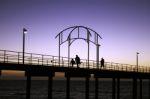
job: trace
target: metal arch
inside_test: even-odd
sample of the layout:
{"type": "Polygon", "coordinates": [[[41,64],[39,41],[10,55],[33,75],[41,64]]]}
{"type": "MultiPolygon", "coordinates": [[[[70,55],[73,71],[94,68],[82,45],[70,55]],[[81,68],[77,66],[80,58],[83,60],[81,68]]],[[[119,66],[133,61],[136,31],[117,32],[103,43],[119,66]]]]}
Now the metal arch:
{"type": "Polygon", "coordinates": [[[63,30],[57,34],[55,38],[56,38],[65,31],[72,28],[82,28],[90,30],[95,33],[102,39],[102,37],[95,31],[90,28],[83,26],[71,26],[73,27],[69,27],[63,30]]]}
{"type": "Polygon", "coordinates": [[[74,41],[78,39],[82,39],[86,41],[88,45],[88,69],[89,67],[89,55],[90,45],[89,47],[90,42],[96,45],[96,53],[97,67],[98,69],[99,63],[99,49],[100,45],[99,42],[99,38],[102,39],[102,37],[95,31],[90,28],[83,26],[74,26],[67,28],[61,31],[55,38],[59,37],[59,66],[60,64],[60,45],[62,45],[64,43],[68,41],[68,66],[69,68],[70,58],[70,46],[74,41]],[[87,38],[84,38],[80,37],[80,34],[79,29],[82,28],[86,30],[87,32],[87,38]],[[63,32],[69,30],[69,29],[73,29],[69,32],[69,34],[66,40],[63,41],[63,32]],[[78,37],[76,38],[71,38],[71,35],[75,29],[78,29],[78,37]],[[95,36],[94,39],[94,41],[90,40],[91,35],[92,36],[91,32],[93,32],[95,36]]]}
{"type": "MultiPolygon", "coordinates": [[[[61,35],[63,32],[69,29],[74,28],[70,31],[69,36],[67,37],[67,39],[59,44],[61,45],[67,41],[68,41],[69,36],[71,36],[72,32],[76,29],[78,28],[79,29],[79,28],[83,28],[87,30],[87,32],[89,32],[89,35],[92,36],[92,35],[90,31],[94,32],[96,35],[102,39],[101,36],[97,32],[91,29],[83,26],[74,26],[74,27],[70,27],[63,30],[55,38],[56,38],[61,35]],[[89,30],[91,30],[89,31],[89,30]]],[[[89,40],[91,42],[96,45],[97,43],[94,43],[93,41],[89,40]]],[[[82,39],[82,38],[76,38],[76,39],[82,39]]],[[[86,39],[88,41],[88,39],[86,39]]],[[[70,39],[71,40],[72,38],[70,39]]],[[[74,39],[74,38],[73,38],[74,39]]]]}

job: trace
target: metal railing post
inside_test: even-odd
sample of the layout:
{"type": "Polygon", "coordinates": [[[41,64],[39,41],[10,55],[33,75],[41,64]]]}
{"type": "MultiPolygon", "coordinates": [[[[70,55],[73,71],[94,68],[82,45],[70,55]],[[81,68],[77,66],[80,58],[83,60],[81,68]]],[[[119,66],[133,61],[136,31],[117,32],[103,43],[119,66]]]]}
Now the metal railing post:
{"type": "Polygon", "coordinates": [[[19,57],[20,59],[20,54],[19,56],[20,52],[18,52],[18,65],[20,60],[19,57]]]}
{"type": "Polygon", "coordinates": [[[38,66],[39,64],[39,57],[38,59],[38,66]]]}
{"type": "Polygon", "coordinates": [[[62,67],[64,67],[64,63],[63,58],[62,56],[62,67]]]}
{"type": "Polygon", "coordinates": [[[7,61],[8,64],[8,57],[9,59],[8,55],[6,59],[7,61]]]}
{"type": "Polygon", "coordinates": [[[42,64],[43,66],[43,61],[44,57],[42,54],[42,64]]]}
{"type": "Polygon", "coordinates": [[[47,67],[48,65],[48,58],[47,60],[47,67]]]}
{"type": "Polygon", "coordinates": [[[5,61],[6,54],[6,50],[4,50],[4,64],[6,60],[5,61]]]}
{"type": "Polygon", "coordinates": [[[30,63],[32,66],[32,52],[30,55],[30,63]]]}

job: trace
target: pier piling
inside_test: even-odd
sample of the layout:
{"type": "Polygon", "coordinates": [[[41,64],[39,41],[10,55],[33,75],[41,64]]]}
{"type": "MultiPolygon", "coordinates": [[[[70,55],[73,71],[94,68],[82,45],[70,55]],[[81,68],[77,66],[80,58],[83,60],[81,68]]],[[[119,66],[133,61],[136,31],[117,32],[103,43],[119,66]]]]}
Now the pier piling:
{"type": "Polygon", "coordinates": [[[98,99],[98,88],[99,90],[98,82],[98,78],[96,76],[95,81],[95,99],[98,99]]]}
{"type": "Polygon", "coordinates": [[[120,99],[120,78],[117,78],[117,99],[120,99]]]}
{"type": "Polygon", "coordinates": [[[89,99],[89,77],[86,77],[86,99],[89,99]]]}
{"type": "Polygon", "coordinates": [[[26,88],[26,99],[30,99],[31,86],[31,76],[28,72],[27,76],[27,80],[26,80],[27,82],[26,85],[27,83],[26,88]]]}
{"type": "Polygon", "coordinates": [[[48,79],[48,99],[52,99],[52,92],[53,80],[52,76],[49,76],[48,79]]]}
{"type": "Polygon", "coordinates": [[[149,92],[149,98],[147,99],[150,99],[150,77],[148,83],[149,87],[148,85],[148,92],[149,90],[148,94],[149,92]]]}
{"type": "Polygon", "coordinates": [[[116,94],[116,81],[114,80],[116,80],[114,76],[112,79],[112,99],[115,99],[116,97],[115,92],[116,94]]]}
{"type": "Polygon", "coordinates": [[[67,86],[66,91],[66,99],[70,99],[70,77],[66,77],[67,79],[66,88],[67,86]]]}
{"type": "Polygon", "coordinates": [[[133,78],[133,99],[137,99],[137,78],[133,78]]]}
{"type": "Polygon", "coordinates": [[[143,95],[142,97],[142,79],[140,77],[140,99],[142,99],[143,95]]]}

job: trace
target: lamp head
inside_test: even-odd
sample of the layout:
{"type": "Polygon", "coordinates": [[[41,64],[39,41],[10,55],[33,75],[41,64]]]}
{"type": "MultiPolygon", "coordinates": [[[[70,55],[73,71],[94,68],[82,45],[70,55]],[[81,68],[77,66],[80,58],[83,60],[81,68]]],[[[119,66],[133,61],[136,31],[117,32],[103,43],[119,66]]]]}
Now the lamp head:
{"type": "Polygon", "coordinates": [[[26,34],[27,34],[27,29],[23,28],[23,33],[26,34]]]}

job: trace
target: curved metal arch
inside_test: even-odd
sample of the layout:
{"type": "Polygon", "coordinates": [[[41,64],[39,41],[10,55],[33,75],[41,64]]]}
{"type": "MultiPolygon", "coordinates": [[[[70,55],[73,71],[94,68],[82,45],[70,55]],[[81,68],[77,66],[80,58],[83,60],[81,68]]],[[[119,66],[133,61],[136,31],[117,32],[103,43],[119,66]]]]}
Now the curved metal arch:
{"type": "Polygon", "coordinates": [[[55,38],[59,37],[59,66],[60,64],[60,45],[61,45],[66,42],[68,41],[68,67],[70,63],[70,46],[74,41],[78,39],[82,39],[86,41],[87,41],[88,47],[88,62],[87,60],[88,64],[88,69],[89,67],[89,55],[90,45],[89,47],[90,42],[91,42],[96,45],[96,53],[97,57],[96,55],[97,65],[97,69],[99,65],[99,45],[100,47],[99,42],[99,38],[102,39],[102,37],[95,31],[87,27],[83,26],[72,26],[74,27],[70,27],[63,30],[58,34],[55,38]],[[84,28],[87,32],[87,39],[85,38],[80,37],[80,33],[79,30],[80,28],[84,28]],[[63,32],[69,30],[69,29],[73,29],[69,32],[69,34],[66,40],[63,41],[63,32]],[[78,27],[78,37],[76,38],[71,38],[71,35],[75,29],[77,29],[78,27]],[[91,32],[93,32],[95,36],[94,41],[90,40],[90,36],[92,36],[91,32]]]}
{"type": "MultiPolygon", "coordinates": [[[[74,29],[68,34],[71,35],[74,30],[78,28],[79,30],[79,28],[83,28],[87,30],[88,31],[89,31],[88,28],[86,27],[81,26],[78,26],[74,27],[74,29]]],[[[89,32],[90,36],[91,36],[93,35],[89,32]]],[[[68,37],[69,37],[69,36],[68,35],[68,37]]]]}
{"type": "Polygon", "coordinates": [[[76,28],[74,29],[79,28],[84,28],[91,31],[95,33],[102,39],[102,38],[97,32],[90,28],[83,26],[71,26],[73,27],[69,27],[63,30],[57,34],[55,38],[56,38],[65,31],[70,29],[73,28],[73,29],[76,28]]]}

